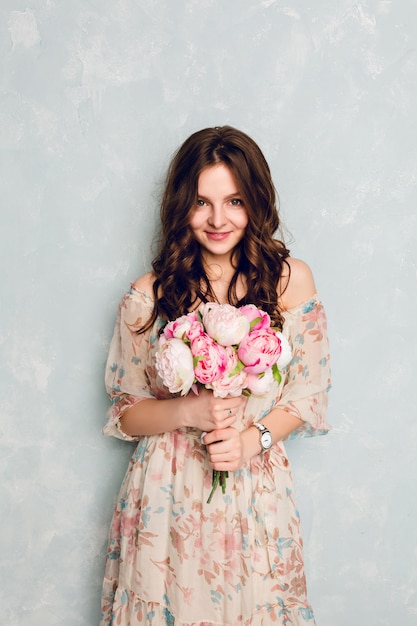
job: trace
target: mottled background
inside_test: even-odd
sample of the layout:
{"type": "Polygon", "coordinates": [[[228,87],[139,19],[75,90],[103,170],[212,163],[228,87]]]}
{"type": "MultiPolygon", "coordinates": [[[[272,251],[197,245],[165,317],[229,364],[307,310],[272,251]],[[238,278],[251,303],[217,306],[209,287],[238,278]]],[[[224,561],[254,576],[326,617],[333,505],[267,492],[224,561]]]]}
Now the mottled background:
{"type": "Polygon", "coordinates": [[[293,252],[311,264],[329,315],[334,387],[329,410],[334,432],[323,439],[293,442],[288,447],[293,463],[304,530],[310,596],[319,626],[417,625],[417,444],[416,377],[417,243],[416,212],[417,0],[218,0],[2,0],[0,10],[1,114],[1,279],[0,626],[94,626],[99,620],[99,596],[110,513],[132,446],[100,435],[108,404],[101,380],[119,299],[133,279],[149,267],[161,180],[172,152],[189,133],[208,125],[232,124],[249,133],[261,145],[273,171],[293,252]]]}

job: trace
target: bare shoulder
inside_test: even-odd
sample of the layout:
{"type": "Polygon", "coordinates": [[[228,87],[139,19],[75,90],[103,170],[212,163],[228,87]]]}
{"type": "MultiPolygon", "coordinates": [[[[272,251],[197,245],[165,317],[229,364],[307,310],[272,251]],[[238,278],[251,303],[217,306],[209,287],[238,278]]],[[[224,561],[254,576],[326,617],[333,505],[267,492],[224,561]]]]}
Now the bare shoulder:
{"type": "Polygon", "coordinates": [[[301,260],[290,257],[286,259],[288,266],[281,277],[279,287],[280,293],[284,289],[279,298],[280,304],[284,310],[292,308],[304,302],[313,296],[316,292],[316,288],[314,278],[311,270],[308,264],[301,260]]]}
{"type": "Polygon", "coordinates": [[[153,294],[153,285],[155,280],[155,276],[153,272],[149,272],[139,277],[136,281],[134,281],[133,285],[137,290],[142,291],[151,295],[153,294]]]}

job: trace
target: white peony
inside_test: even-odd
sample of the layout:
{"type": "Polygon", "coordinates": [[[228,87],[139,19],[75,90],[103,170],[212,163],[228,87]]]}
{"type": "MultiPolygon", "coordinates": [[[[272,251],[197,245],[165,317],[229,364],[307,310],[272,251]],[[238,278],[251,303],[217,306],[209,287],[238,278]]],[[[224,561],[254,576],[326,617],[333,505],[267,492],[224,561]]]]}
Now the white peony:
{"type": "Polygon", "coordinates": [[[165,341],[156,354],[156,367],[159,374],[165,385],[171,393],[179,393],[183,396],[187,394],[191,388],[194,382],[194,372],[192,352],[189,348],[181,339],[173,338],[165,341]]]}
{"type": "Polygon", "coordinates": [[[292,351],[289,343],[285,336],[281,332],[277,331],[275,331],[281,342],[281,353],[279,358],[277,362],[277,365],[280,371],[287,366],[290,362],[292,358],[292,351]]]}
{"type": "Polygon", "coordinates": [[[272,369],[268,369],[264,374],[260,375],[252,374],[248,374],[246,380],[246,386],[249,391],[254,395],[259,396],[264,396],[270,389],[273,383],[274,379],[272,369]]]}
{"type": "Polygon", "coordinates": [[[203,324],[208,335],[218,343],[223,346],[230,346],[239,344],[242,339],[249,333],[250,325],[248,318],[232,305],[226,304],[219,304],[210,302],[202,305],[199,309],[202,316],[203,324]]]}

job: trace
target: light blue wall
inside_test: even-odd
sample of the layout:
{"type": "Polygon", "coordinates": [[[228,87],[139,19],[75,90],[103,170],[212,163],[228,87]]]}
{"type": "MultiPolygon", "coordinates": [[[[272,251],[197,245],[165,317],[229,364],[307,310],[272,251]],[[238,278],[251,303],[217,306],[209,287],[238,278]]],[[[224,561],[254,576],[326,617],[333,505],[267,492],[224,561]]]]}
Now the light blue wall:
{"type": "Polygon", "coordinates": [[[304,530],[311,599],[319,626],[417,625],[417,442],[415,317],[417,308],[417,132],[417,5],[415,0],[286,0],[2,0],[0,11],[1,112],[1,328],[1,445],[0,622],[2,626],[93,626],[98,623],[98,606],[107,530],[116,495],[132,446],[101,436],[107,403],[101,379],[119,298],[133,279],[148,268],[159,188],[170,154],[189,133],[208,125],[232,124],[249,133],[263,147],[279,190],[284,218],[293,237],[292,252],[310,262],[328,310],[333,358],[334,387],[329,411],[335,430],[326,439],[294,442],[290,445],[304,530]]]}

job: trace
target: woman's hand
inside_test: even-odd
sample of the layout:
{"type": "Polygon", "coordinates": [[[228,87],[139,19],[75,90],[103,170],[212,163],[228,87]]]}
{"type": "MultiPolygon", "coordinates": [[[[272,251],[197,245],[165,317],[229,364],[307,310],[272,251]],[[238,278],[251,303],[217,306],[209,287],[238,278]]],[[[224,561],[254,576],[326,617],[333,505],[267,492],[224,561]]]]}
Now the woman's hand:
{"type": "Polygon", "coordinates": [[[234,397],[219,398],[214,396],[212,392],[204,388],[199,390],[198,396],[192,393],[181,399],[184,403],[188,417],[187,420],[187,425],[193,427],[198,428],[206,432],[217,431],[227,429],[235,423],[237,414],[242,404],[246,400],[242,396],[234,397]]]}
{"type": "Polygon", "coordinates": [[[235,427],[228,427],[226,428],[219,428],[207,433],[202,440],[206,446],[211,467],[215,470],[222,471],[235,471],[239,469],[244,461],[243,454],[243,449],[241,433],[235,427]]]}

